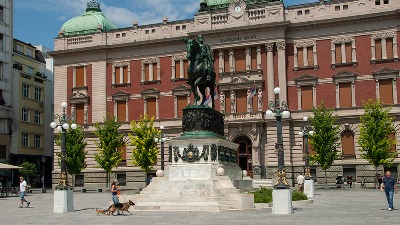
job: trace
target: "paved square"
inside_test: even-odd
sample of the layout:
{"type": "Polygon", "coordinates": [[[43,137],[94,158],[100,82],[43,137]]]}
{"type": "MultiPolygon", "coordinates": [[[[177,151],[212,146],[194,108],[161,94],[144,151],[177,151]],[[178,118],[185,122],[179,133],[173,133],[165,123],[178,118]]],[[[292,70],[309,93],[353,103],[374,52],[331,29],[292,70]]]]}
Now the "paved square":
{"type": "MultiPolygon", "coordinates": [[[[330,189],[329,191],[317,189],[314,205],[307,205],[296,208],[293,215],[272,215],[268,209],[260,209],[240,211],[227,211],[218,213],[212,212],[138,212],[131,208],[132,215],[113,216],[99,215],[92,209],[97,208],[107,208],[111,199],[110,193],[74,193],[74,202],[75,212],[55,215],[52,211],[53,203],[53,193],[40,194],[36,192],[25,197],[32,202],[29,208],[18,208],[20,203],[18,197],[0,198],[0,225],[28,225],[57,224],[61,225],[72,224],[76,225],[131,224],[137,225],[146,224],[169,224],[173,225],[182,224],[200,224],[205,225],[218,224],[284,224],[337,225],[341,224],[362,225],[369,224],[373,225],[384,224],[400,224],[400,210],[388,212],[385,195],[377,190],[365,189],[330,189]]],[[[394,202],[394,208],[400,208],[400,195],[395,195],[394,202]]]]}

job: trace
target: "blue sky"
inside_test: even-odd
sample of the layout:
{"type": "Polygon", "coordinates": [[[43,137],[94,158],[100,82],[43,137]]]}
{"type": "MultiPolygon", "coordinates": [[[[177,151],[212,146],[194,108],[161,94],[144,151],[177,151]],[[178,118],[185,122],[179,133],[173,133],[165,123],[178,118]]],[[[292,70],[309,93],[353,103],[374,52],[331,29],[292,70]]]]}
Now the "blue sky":
{"type": "MultiPolygon", "coordinates": [[[[14,37],[22,41],[30,43],[34,45],[40,44],[48,48],[53,49],[54,45],[54,39],[65,21],[82,14],[86,8],[86,2],[89,0],[14,0],[14,37]]],[[[194,13],[198,11],[200,0],[98,0],[101,4],[101,8],[104,15],[119,27],[131,27],[134,20],[138,21],[139,25],[163,22],[162,17],[167,16],[170,21],[192,18],[194,13]]],[[[316,2],[319,0],[286,0],[284,5],[294,5],[312,2],[316,2]]]]}

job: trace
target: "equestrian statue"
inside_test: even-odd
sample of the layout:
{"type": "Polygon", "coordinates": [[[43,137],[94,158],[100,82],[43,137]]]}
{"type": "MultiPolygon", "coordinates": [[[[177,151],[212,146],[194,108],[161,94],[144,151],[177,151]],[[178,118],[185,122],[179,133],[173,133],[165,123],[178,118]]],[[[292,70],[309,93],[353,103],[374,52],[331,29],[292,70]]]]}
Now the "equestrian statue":
{"type": "Polygon", "coordinates": [[[214,103],[214,96],[215,88],[216,76],[214,68],[214,61],[212,51],[208,44],[203,43],[203,38],[201,34],[197,36],[197,41],[192,38],[188,39],[183,39],[186,44],[187,54],[187,59],[189,60],[188,75],[188,79],[187,83],[191,86],[191,90],[194,95],[194,105],[197,105],[197,101],[201,100],[197,90],[198,88],[202,96],[202,100],[201,104],[202,106],[207,99],[205,93],[208,86],[211,98],[212,108],[215,108],[214,103]]]}

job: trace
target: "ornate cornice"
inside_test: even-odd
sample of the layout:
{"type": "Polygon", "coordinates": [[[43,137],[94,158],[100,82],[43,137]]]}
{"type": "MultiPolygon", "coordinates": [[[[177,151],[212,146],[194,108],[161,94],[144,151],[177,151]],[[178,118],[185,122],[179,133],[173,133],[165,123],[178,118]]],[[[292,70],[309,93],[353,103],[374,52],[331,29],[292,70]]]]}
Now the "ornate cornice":
{"type": "Polygon", "coordinates": [[[371,38],[374,39],[380,39],[391,38],[395,36],[397,34],[393,31],[386,31],[388,32],[376,33],[371,35],[371,38]]]}
{"type": "Polygon", "coordinates": [[[336,74],[332,76],[333,79],[335,83],[351,82],[355,82],[355,81],[357,78],[357,74],[354,73],[350,71],[341,71],[336,74]]]}
{"type": "Polygon", "coordinates": [[[172,57],[174,61],[183,60],[187,59],[187,53],[182,53],[180,54],[176,54],[172,56],[172,57]]]}
{"type": "Polygon", "coordinates": [[[312,41],[303,41],[299,42],[299,41],[294,42],[294,45],[296,48],[301,47],[307,47],[314,46],[315,42],[315,40],[310,40],[312,41]]]}
{"type": "Polygon", "coordinates": [[[332,41],[332,43],[347,43],[355,41],[355,38],[353,37],[336,37],[338,38],[333,38],[332,41]]]}
{"type": "Polygon", "coordinates": [[[127,66],[129,65],[130,61],[116,61],[118,62],[113,62],[113,65],[114,67],[127,66]]]}
{"type": "Polygon", "coordinates": [[[397,78],[399,75],[399,70],[392,69],[388,67],[384,67],[380,69],[379,70],[372,73],[373,77],[377,80],[382,79],[397,78]]]}
{"type": "Polygon", "coordinates": [[[147,63],[158,63],[160,61],[159,57],[149,57],[151,58],[142,59],[142,62],[146,64],[147,63]]]}
{"type": "Polygon", "coordinates": [[[295,80],[297,86],[314,85],[316,85],[318,81],[318,77],[307,74],[305,74],[301,76],[293,80],[295,80]]]}

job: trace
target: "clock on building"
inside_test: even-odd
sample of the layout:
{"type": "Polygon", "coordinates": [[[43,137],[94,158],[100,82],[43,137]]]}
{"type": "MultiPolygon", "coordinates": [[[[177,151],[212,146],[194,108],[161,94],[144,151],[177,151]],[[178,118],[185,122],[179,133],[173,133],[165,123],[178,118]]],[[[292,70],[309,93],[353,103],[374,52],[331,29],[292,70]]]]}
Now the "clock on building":
{"type": "Polygon", "coordinates": [[[242,17],[243,15],[243,9],[245,6],[245,2],[241,0],[235,0],[237,1],[232,1],[232,2],[229,8],[230,8],[231,13],[232,17],[238,19],[242,17]]]}

